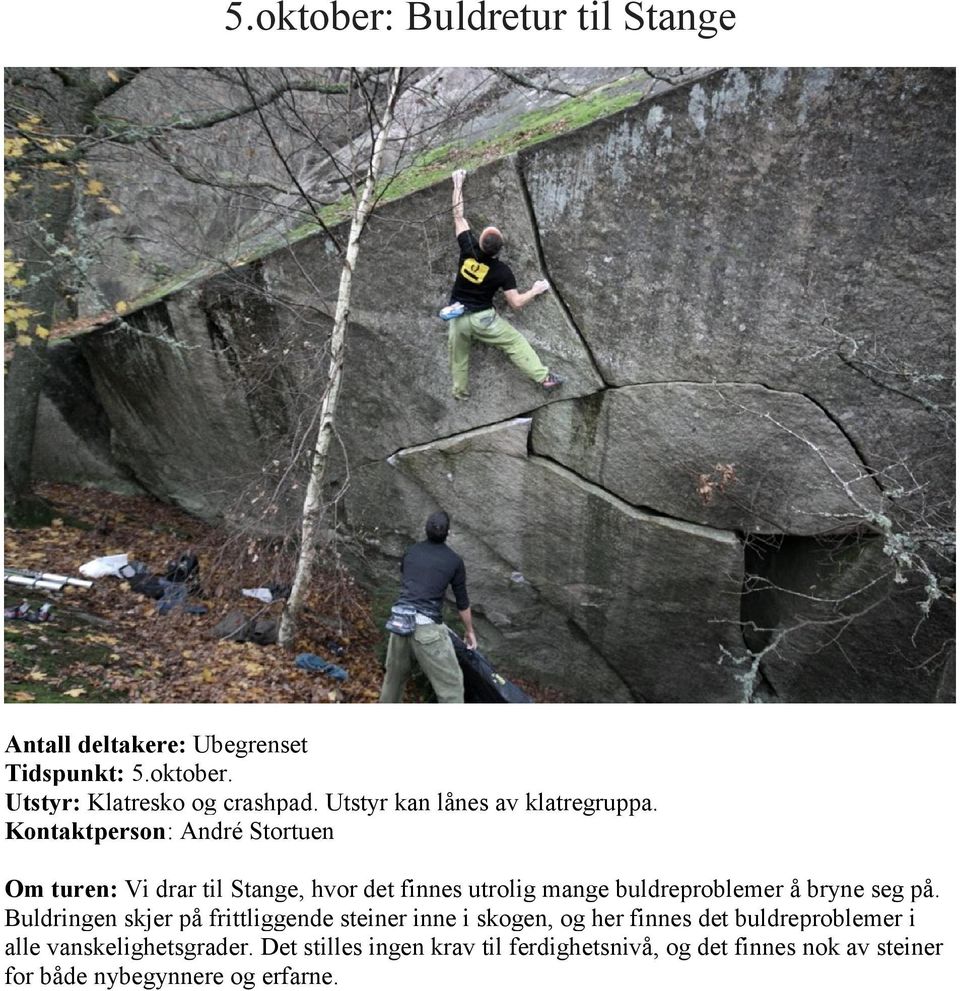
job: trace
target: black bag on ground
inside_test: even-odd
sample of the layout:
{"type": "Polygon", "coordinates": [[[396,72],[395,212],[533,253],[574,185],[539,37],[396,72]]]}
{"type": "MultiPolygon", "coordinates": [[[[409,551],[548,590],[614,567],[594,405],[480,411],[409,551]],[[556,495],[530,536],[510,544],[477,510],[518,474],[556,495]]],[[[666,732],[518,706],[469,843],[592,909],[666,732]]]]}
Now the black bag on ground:
{"type": "Polygon", "coordinates": [[[469,649],[460,637],[451,631],[450,635],[463,676],[464,684],[464,702],[469,703],[532,703],[533,701],[526,693],[499,674],[484,656],[477,651],[469,649]]]}
{"type": "Polygon", "coordinates": [[[189,551],[180,554],[178,558],[168,563],[164,577],[167,581],[185,584],[192,594],[200,594],[200,583],[199,562],[196,555],[189,551]]]}
{"type": "Polygon", "coordinates": [[[162,599],[167,589],[167,582],[155,575],[143,572],[138,572],[132,578],[128,579],[130,589],[151,599],[162,599]]]}
{"type": "Polygon", "coordinates": [[[129,589],[152,598],[158,599],[163,596],[164,589],[160,582],[159,576],[154,575],[149,572],[146,565],[136,560],[119,567],[119,575],[128,582],[129,589]]]}

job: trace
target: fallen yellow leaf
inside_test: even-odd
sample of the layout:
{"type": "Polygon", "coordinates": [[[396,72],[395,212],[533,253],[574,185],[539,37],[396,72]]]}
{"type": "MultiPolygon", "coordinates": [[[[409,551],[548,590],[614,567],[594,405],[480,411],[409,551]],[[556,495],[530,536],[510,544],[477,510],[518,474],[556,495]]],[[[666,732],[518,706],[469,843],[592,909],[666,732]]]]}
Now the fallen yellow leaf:
{"type": "Polygon", "coordinates": [[[27,676],[29,680],[41,682],[47,679],[47,674],[37,669],[33,669],[27,676]]]}
{"type": "Polygon", "coordinates": [[[97,633],[87,633],[81,638],[84,642],[89,643],[102,644],[110,646],[115,646],[118,642],[116,637],[107,634],[97,633]]]}
{"type": "Polygon", "coordinates": [[[30,702],[35,701],[35,696],[30,693],[22,691],[18,691],[11,694],[12,701],[25,702],[30,702]]]}
{"type": "Polygon", "coordinates": [[[77,698],[86,693],[85,689],[79,688],[75,688],[63,692],[62,695],[73,698],[77,698]]]}

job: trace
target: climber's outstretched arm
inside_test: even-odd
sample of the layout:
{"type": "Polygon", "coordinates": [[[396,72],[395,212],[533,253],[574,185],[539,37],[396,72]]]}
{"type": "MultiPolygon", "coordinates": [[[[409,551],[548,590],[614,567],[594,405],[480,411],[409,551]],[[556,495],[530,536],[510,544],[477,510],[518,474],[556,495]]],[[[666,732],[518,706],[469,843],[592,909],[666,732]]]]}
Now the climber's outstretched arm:
{"type": "Polygon", "coordinates": [[[550,286],[547,280],[537,280],[530,289],[525,292],[520,292],[514,289],[504,291],[504,296],[509,306],[514,310],[520,310],[531,300],[537,296],[550,290],[550,286]]]}
{"type": "Polygon", "coordinates": [[[457,236],[463,232],[469,230],[469,224],[464,217],[464,209],[462,189],[463,183],[466,177],[466,171],[462,169],[458,169],[452,174],[453,186],[452,206],[455,231],[457,236]]]}

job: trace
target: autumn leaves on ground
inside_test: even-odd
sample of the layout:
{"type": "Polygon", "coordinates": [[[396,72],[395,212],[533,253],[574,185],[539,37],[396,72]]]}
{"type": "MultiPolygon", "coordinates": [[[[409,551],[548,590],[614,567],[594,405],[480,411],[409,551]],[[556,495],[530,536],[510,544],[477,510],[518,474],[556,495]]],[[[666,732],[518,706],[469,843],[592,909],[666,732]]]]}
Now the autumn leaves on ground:
{"type": "Polygon", "coordinates": [[[8,618],[4,625],[6,702],[375,702],[383,673],[376,651],[383,638],[364,594],[348,578],[316,577],[294,649],[235,642],[212,635],[211,631],[229,611],[240,609],[249,617],[278,619],[282,603],[267,605],[243,595],[242,590],[272,582],[266,557],[270,547],[235,538],[148,497],[124,497],[93,490],[63,486],[43,486],[39,492],[53,506],[53,517],[46,526],[5,530],[5,567],[79,577],[79,565],[101,556],[124,553],[161,577],[169,563],[190,549],[199,557],[202,596],[188,601],[208,607],[206,615],[191,615],[177,608],[161,616],[155,601],[132,591],[125,581],[112,577],[97,579],[89,590],[70,586],[57,593],[4,585],[6,608],[26,600],[35,611],[44,602],[53,603],[52,617],[47,623],[8,618]],[[294,658],[301,652],[312,652],[347,671],[346,681],[295,667],[294,658]]]}

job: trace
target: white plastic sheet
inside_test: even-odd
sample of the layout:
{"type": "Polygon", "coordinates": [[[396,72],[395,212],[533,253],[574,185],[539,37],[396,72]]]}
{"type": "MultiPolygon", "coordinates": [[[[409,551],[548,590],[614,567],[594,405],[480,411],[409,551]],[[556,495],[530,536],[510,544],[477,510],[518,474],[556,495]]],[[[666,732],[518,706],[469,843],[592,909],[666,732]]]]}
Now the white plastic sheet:
{"type": "Polygon", "coordinates": [[[94,579],[108,576],[121,577],[120,569],[128,564],[128,554],[120,554],[96,558],[86,563],[79,568],[80,573],[87,578],[94,579]]]}

